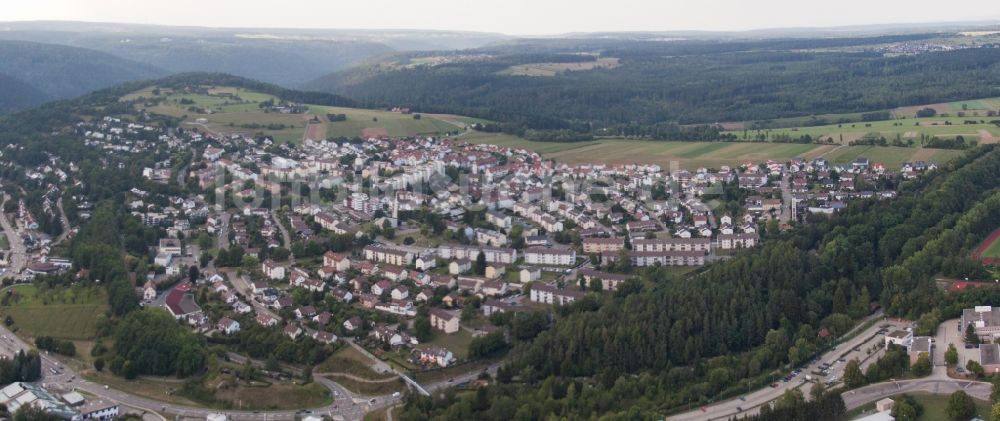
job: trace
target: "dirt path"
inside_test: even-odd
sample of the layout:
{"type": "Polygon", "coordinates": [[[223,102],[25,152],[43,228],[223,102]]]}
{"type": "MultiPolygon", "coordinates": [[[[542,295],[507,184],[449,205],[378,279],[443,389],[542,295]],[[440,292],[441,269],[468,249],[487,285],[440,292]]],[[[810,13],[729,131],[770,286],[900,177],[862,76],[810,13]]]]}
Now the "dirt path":
{"type": "Polygon", "coordinates": [[[980,129],[978,132],[980,139],[980,144],[988,144],[997,143],[998,141],[997,137],[993,136],[990,132],[984,129],[980,129]]]}

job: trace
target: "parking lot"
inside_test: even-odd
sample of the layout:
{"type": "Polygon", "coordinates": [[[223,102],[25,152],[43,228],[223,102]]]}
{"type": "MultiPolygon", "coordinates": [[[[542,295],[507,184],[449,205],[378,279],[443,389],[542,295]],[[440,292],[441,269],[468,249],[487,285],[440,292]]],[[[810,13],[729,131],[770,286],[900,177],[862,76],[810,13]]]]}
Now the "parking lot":
{"type": "Polygon", "coordinates": [[[964,367],[969,359],[979,361],[979,353],[977,347],[966,348],[964,340],[964,330],[959,325],[961,319],[953,319],[942,322],[939,326],[935,338],[935,342],[938,347],[934,354],[933,361],[935,365],[945,365],[944,354],[949,344],[954,344],[958,352],[959,357],[958,364],[959,367],[964,367]]]}

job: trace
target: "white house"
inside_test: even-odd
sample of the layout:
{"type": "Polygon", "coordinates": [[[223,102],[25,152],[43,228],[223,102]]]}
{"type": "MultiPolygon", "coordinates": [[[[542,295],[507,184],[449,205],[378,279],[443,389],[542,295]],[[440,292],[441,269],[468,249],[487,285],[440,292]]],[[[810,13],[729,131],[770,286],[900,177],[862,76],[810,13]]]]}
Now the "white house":
{"type": "Polygon", "coordinates": [[[231,334],[236,333],[240,331],[240,325],[238,321],[231,319],[227,317],[223,317],[218,323],[218,329],[225,334],[231,334]]]}

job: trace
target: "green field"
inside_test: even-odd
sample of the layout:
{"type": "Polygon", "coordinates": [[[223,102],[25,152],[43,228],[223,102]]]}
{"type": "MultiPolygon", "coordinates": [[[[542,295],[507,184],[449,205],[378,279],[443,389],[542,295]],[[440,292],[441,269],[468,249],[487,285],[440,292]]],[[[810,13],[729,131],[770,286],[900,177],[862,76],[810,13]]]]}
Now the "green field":
{"type": "Polygon", "coordinates": [[[41,292],[34,285],[19,285],[3,292],[4,296],[13,291],[12,295],[4,298],[5,305],[0,306],[0,315],[11,317],[20,336],[36,337],[42,335],[65,339],[90,339],[96,335],[97,319],[107,311],[107,306],[103,291],[97,288],[65,288],[41,292]]]}
{"type": "Polygon", "coordinates": [[[859,157],[866,157],[875,162],[882,162],[891,168],[899,168],[903,162],[916,160],[935,161],[940,164],[962,154],[962,151],[913,147],[842,146],[832,145],[773,143],[660,141],[609,139],[585,142],[538,142],[503,134],[475,133],[460,138],[473,143],[490,143],[498,145],[535,151],[545,157],[572,164],[587,163],[624,164],[631,163],[658,164],[668,170],[675,162],[678,168],[692,170],[700,167],[715,168],[725,165],[733,166],[749,161],[756,163],[770,159],[787,160],[798,157],[810,159],[822,156],[836,164],[848,163],[859,157]]]}
{"type": "MultiPolygon", "coordinates": [[[[949,419],[946,412],[949,395],[936,395],[922,392],[910,393],[923,407],[923,413],[917,419],[917,421],[936,421],[949,419]]],[[[874,412],[875,403],[873,402],[848,412],[848,419],[854,419],[859,418],[863,415],[869,415],[874,412]]],[[[977,414],[981,419],[989,419],[991,407],[989,402],[973,399],[976,404],[977,414]]]]}
{"type": "Polygon", "coordinates": [[[207,94],[175,92],[163,88],[158,96],[154,95],[154,87],[124,95],[123,100],[132,100],[140,97],[164,99],[160,104],[148,108],[150,112],[184,119],[185,125],[219,134],[239,133],[245,135],[266,134],[281,142],[297,142],[306,137],[315,139],[324,138],[349,137],[383,134],[394,137],[462,132],[467,124],[484,120],[452,115],[423,115],[417,120],[413,115],[387,111],[314,105],[307,105],[309,109],[302,114],[286,114],[275,112],[264,113],[259,106],[261,102],[278,98],[266,94],[228,87],[210,89],[207,94]],[[325,114],[345,114],[346,121],[328,121],[325,114]],[[279,129],[243,127],[252,124],[263,126],[274,125],[284,125],[279,129]],[[190,108],[204,109],[207,113],[198,113],[190,108]],[[310,122],[315,116],[319,122],[310,122]]]}

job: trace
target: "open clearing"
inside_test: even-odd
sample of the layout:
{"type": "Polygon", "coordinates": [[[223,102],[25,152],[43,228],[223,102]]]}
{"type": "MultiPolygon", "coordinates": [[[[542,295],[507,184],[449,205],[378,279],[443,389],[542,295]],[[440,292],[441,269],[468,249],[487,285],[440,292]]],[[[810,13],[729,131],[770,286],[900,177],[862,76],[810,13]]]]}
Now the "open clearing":
{"type": "Polygon", "coordinates": [[[503,146],[532,150],[545,157],[572,164],[585,163],[625,164],[630,163],[657,164],[669,170],[675,164],[679,169],[716,168],[725,165],[734,166],[749,161],[756,163],[769,159],[786,160],[798,157],[810,159],[822,156],[836,164],[848,163],[859,157],[866,157],[875,162],[882,162],[891,168],[899,168],[903,162],[917,160],[932,160],[940,164],[960,155],[964,151],[908,147],[850,146],[808,144],[727,142],[652,141],[645,140],[603,139],[595,141],[566,143],[552,142],[538,142],[512,136],[479,133],[460,138],[475,143],[491,143],[503,146]]]}
{"type": "Polygon", "coordinates": [[[563,72],[591,70],[601,68],[608,69],[618,67],[620,64],[618,58],[610,57],[602,57],[593,61],[560,63],[549,62],[543,63],[534,63],[515,65],[501,71],[499,74],[513,76],[523,76],[548,77],[555,76],[563,72]]]}
{"type": "Polygon", "coordinates": [[[36,337],[42,335],[63,339],[90,339],[96,335],[97,319],[107,311],[106,300],[101,290],[96,288],[82,288],[60,289],[41,293],[34,285],[19,285],[2,293],[6,295],[14,291],[10,298],[4,297],[5,304],[0,309],[0,313],[3,317],[10,316],[14,322],[14,327],[21,336],[36,337]]]}
{"type": "Polygon", "coordinates": [[[203,93],[175,92],[168,89],[161,89],[158,96],[153,93],[155,88],[151,87],[123,96],[122,100],[132,100],[140,97],[161,99],[161,103],[146,108],[151,112],[183,119],[185,125],[217,134],[228,134],[237,133],[248,136],[259,134],[268,135],[281,142],[298,142],[306,138],[317,139],[361,136],[366,131],[380,135],[395,137],[455,133],[462,131],[467,124],[484,120],[452,115],[415,115],[387,111],[314,105],[306,104],[307,111],[297,114],[263,111],[259,106],[261,102],[270,100],[279,101],[274,96],[232,87],[211,88],[203,93]],[[325,114],[345,114],[345,121],[329,121],[325,114]],[[320,122],[309,124],[315,116],[320,122]]]}
{"type": "Polygon", "coordinates": [[[313,372],[320,374],[341,373],[364,379],[378,381],[397,377],[390,373],[379,373],[370,368],[374,363],[369,359],[351,346],[344,346],[315,368],[313,372]]]}

